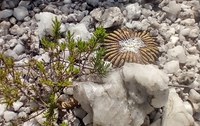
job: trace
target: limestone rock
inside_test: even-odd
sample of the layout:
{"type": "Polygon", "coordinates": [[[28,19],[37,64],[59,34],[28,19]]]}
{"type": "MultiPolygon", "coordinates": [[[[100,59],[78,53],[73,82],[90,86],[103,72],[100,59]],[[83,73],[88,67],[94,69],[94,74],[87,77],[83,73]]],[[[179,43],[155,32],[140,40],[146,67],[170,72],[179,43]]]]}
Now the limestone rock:
{"type": "Polygon", "coordinates": [[[176,92],[174,88],[170,89],[169,98],[167,103],[165,107],[163,121],[163,126],[193,126],[194,124],[194,118],[193,120],[192,115],[189,114],[184,106],[183,102],[176,92]]]}
{"type": "Polygon", "coordinates": [[[157,68],[151,65],[130,64],[126,64],[121,70],[117,70],[109,74],[104,80],[105,84],[99,84],[91,82],[77,82],[74,91],[74,96],[79,102],[84,110],[88,113],[92,114],[91,116],[93,121],[93,125],[101,125],[130,126],[141,126],[144,121],[146,116],[156,108],[159,108],[165,105],[168,95],[168,87],[167,85],[169,80],[166,74],[161,71],[157,68]]]}

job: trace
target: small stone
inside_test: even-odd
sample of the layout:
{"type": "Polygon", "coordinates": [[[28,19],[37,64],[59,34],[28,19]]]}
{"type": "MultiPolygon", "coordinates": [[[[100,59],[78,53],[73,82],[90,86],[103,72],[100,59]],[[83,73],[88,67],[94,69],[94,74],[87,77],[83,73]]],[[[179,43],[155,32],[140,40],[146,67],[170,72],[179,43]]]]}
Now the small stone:
{"type": "Polygon", "coordinates": [[[33,119],[29,120],[23,123],[23,126],[40,126],[42,125],[38,123],[36,119],[33,119]]]}
{"type": "Polygon", "coordinates": [[[86,2],[90,5],[94,6],[94,7],[98,5],[99,1],[100,0],[86,0],[86,2]]]}
{"type": "Polygon", "coordinates": [[[196,46],[191,46],[193,47],[188,48],[188,52],[191,54],[196,54],[198,52],[196,46]]]}
{"type": "Polygon", "coordinates": [[[198,37],[200,32],[199,33],[199,28],[197,27],[195,27],[191,29],[188,36],[191,38],[197,38],[198,37]]]}
{"type": "Polygon", "coordinates": [[[0,116],[2,116],[6,110],[7,105],[5,104],[0,104],[0,116]]]}
{"type": "Polygon", "coordinates": [[[45,53],[39,56],[36,56],[33,58],[39,61],[45,61],[43,62],[47,63],[51,60],[50,59],[48,52],[45,52],[45,53]]]}
{"type": "Polygon", "coordinates": [[[16,18],[12,17],[11,17],[9,21],[10,21],[11,24],[16,24],[16,20],[17,22],[16,18]]]}
{"type": "Polygon", "coordinates": [[[187,58],[186,59],[186,55],[183,47],[178,45],[179,46],[173,47],[175,48],[169,49],[167,52],[167,56],[168,54],[169,59],[178,59],[180,63],[185,63],[187,58]]]}
{"type": "Polygon", "coordinates": [[[138,19],[140,17],[141,13],[141,6],[137,3],[133,4],[131,4],[127,5],[125,9],[126,9],[126,13],[128,13],[126,15],[129,20],[138,19]]]}
{"type": "Polygon", "coordinates": [[[28,116],[26,112],[19,112],[18,117],[21,118],[27,118],[27,116],[28,116]]]}
{"type": "Polygon", "coordinates": [[[176,70],[179,70],[179,62],[174,60],[173,61],[167,62],[164,66],[164,70],[166,70],[168,74],[172,74],[178,71],[176,70]]]}
{"type": "Polygon", "coordinates": [[[71,2],[71,0],[64,0],[63,3],[68,4],[72,3],[71,2]]]}
{"type": "Polygon", "coordinates": [[[104,11],[104,12],[102,16],[101,25],[105,28],[109,28],[114,26],[118,26],[121,25],[124,19],[124,18],[123,14],[122,14],[120,9],[117,7],[111,7],[107,9],[104,11]]]}
{"type": "Polygon", "coordinates": [[[18,55],[15,53],[16,52],[10,49],[9,49],[5,51],[4,54],[6,56],[14,58],[16,61],[18,59],[18,55]]]}
{"type": "Polygon", "coordinates": [[[87,41],[91,36],[88,30],[85,25],[86,24],[80,23],[79,24],[73,25],[70,26],[68,30],[72,33],[74,33],[74,37],[76,41],[77,40],[81,39],[87,41]]]}
{"type": "Polygon", "coordinates": [[[178,84],[188,85],[192,84],[194,82],[195,78],[195,76],[193,72],[186,72],[179,74],[178,78],[177,79],[177,81],[180,83],[178,84]]]}
{"type": "Polygon", "coordinates": [[[192,89],[191,89],[189,93],[189,98],[191,101],[195,103],[199,103],[200,101],[200,95],[196,90],[192,89]]]}
{"type": "Polygon", "coordinates": [[[186,61],[186,66],[191,66],[189,67],[193,66],[197,66],[196,65],[198,62],[199,56],[195,55],[188,55],[186,61]]]}
{"type": "Polygon", "coordinates": [[[21,55],[25,50],[25,47],[21,44],[19,43],[14,47],[13,52],[14,50],[17,55],[21,55]]]}
{"type": "Polygon", "coordinates": [[[20,28],[16,23],[14,26],[9,29],[9,30],[12,35],[16,35],[21,36],[23,33],[24,35],[25,30],[22,28],[20,28]]]}
{"type": "Polygon", "coordinates": [[[0,36],[4,36],[8,34],[8,29],[10,28],[11,24],[11,23],[6,21],[2,21],[0,24],[0,36]]]}
{"type": "Polygon", "coordinates": [[[0,11],[0,20],[3,19],[5,19],[11,16],[12,16],[13,12],[13,10],[7,9],[0,11]]]}
{"type": "Polygon", "coordinates": [[[83,119],[86,115],[87,113],[81,108],[75,108],[74,107],[73,112],[75,116],[81,118],[79,119],[83,119]]]}
{"type": "Polygon", "coordinates": [[[17,113],[16,113],[12,111],[5,111],[4,114],[4,116],[3,116],[6,122],[7,120],[7,122],[13,120],[17,118],[17,113]]]}
{"type": "Polygon", "coordinates": [[[69,87],[65,87],[63,90],[63,93],[70,95],[73,95],[73,88],[69,87]]]}
{"type": "Polygon", "coordinates": [[[0,46],[1,46],[5,43],[4,39],[0,38],[0,46]]]}
{"type": "Polygon", "coordinates": [[[96,20],[100,22],[101,20],[101,19],[104,9],[100,8],[95,8],[97,9],[93,9],[90,13],[91,16],[96,20]]]}
{"type": "Polygon", "coordinates": [[[23,103],[18,101],[13,103],[13,107],[15,111],[19,111],[17,110],[21,109],[19,108],[23,106],[23,103]]]}
{"type": "Polygon", "coordinates": [[[22,20],[27,16],[28,16],[29,13],[28,12],[27,8],[23,7],[24,6],[20,6],[14,9],[14,13],[13,14],[16,19],[20,21],[21,20],[22,20]]]}
{"type": "Polygon", "coordinates": [[[185,28],[181,30],[180,29],[180,34],[184,36],[188,36],[191,30],[190,28],[185,28]]]}

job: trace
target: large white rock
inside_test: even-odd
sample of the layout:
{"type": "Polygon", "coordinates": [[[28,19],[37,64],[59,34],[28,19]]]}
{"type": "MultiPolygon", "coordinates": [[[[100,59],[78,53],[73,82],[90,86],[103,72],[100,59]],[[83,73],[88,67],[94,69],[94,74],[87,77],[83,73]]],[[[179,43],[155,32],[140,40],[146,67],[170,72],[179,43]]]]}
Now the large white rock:
{"type": "Polygon", "coordinates": [[[77,83],[74,89],[74,97],[78,100],[82,107],[87,113],[91,114],[93,121],[93,125],[97,125],[108,126],[110,125],[115,126],[141,126],[144,121],[146,116],[156,108],[160,108],[160,107],[164,106],[167,101],[168,95],[168,78],[166,74],[155,67],[151,65],[130,64],[126,64],[121,70],[117,70],[109,74],[104,80],[105,84],[99,84],[91,82],[77,82],[77,83]]]}
{"type": "Polygon", "coordinates": [[[192,115],[189,114],[184,106],[183,102],[176,92],[174,88],[172,88],[171,90],[170,88],[169,98],[167,103],[164,109],[164,113],[163,122],[163,126],[194,126],[194,120],[192,116],[192,115]]]}

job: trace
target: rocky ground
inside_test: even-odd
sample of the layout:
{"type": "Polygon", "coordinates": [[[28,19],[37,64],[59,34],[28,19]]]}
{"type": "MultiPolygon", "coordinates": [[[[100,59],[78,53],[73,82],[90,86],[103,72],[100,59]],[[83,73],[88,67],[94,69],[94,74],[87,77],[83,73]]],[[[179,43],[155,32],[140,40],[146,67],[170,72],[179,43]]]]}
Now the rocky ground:
{"type": "MultiPolygon", "coordinates": [[[[61,32],[65,33],[69,30],[73,32],[76,39],[81,38],[86,41],[92,34],[96,27],[102,26],[111,32],[114,29],[124,27],[137,30],[146,30],[150,32],[152,36],[156,36],[161,54],[156,65],[148,65],[146,66],[126,64],[122,69],[113,70],[109,76],[104,85],[99,85],[92,82],[83,83],[76,87],[75,91],[66,88],[65,95],[74,94],[75,98],[81,103],[82,107],[71,110],[64,115],[66,122],[71,122],[70,124],[75,126],[90,125],[100,125],[104,126],[108,125],[115,126],[139,126],[143,124],[143,126],[161,126],[161,124],[165,126],[200,126],[200,61],[199,57],[200,45],[200,0],[103,0],[10,0],[0,0],[0,52],[15,59],[17,65],[27,61],[32,57],[39,60],[49,61],[48,53],[44,52],[39,45],[41,38],[50,31],[52,23],[52,18],[56,17],[61,20],[61,32]]],[[[34,103],[27,105],[21,99],[13,104],[13,109],[6,109],[6,104],[0,104],[0,125],[9,126],[11,121],[21,117],[25,118],[34,115],[35,113],[30,114],[30,110],[34,107],[34,103]]],[[[41,114],[30,120],[23,123],[22,126],[28,126],[32,125],[37,126],[44,121],[43,115],[41,114]]]]}

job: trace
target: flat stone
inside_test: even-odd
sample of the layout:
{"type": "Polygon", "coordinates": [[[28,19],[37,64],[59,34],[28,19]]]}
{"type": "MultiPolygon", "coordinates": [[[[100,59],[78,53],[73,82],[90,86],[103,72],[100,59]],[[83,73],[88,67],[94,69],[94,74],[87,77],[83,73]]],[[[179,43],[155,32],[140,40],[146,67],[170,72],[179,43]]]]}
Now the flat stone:
{"type": "Polygon", "coordinates": [[[22,6],[18,6],[17,8],[14,8],[14,12],[13,15],[16,19],[20,21],[21,20],[22,20],[27,16],[28,16],[29,13],[28,12],[27,8],[26,8],[22,6]]]}

